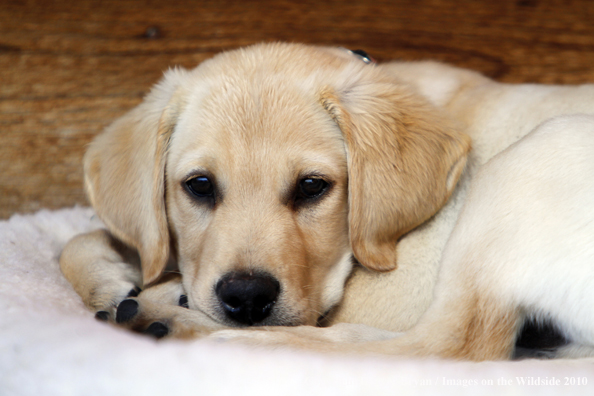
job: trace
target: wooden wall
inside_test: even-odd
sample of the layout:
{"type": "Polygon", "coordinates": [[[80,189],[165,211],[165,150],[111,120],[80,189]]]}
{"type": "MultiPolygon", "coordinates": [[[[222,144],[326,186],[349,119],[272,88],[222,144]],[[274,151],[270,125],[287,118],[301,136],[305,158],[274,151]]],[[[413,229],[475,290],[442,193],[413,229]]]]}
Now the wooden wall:
{"type": "Polygon", "coordinates": [[[401,59],[436,59],[475,69],[501,81],[512,82],[575,83],[594,81],[594,1],[584,0],[449,0],[339,1],[335,0],[299,1],[276,0],[244,1],[185,1],[120,0],[16,1],[0,0],[0,217],[5,218],[16,212],[30,212],[42,208],[56,208],[87,203],[82,190],[81,160],[85,145],[111,121],[135,105],[168,67],[175,65],[191,67],[220,51],[263,41],[294,41],[365,49],[378,60],[401,59]]]}

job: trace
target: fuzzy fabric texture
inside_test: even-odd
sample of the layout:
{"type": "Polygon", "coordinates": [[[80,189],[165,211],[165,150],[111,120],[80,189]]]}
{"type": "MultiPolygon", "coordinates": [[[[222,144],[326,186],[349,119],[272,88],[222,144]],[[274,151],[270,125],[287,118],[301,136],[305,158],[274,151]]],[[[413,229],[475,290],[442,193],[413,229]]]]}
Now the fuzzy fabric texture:
{"type": "Polygon", "coordinates": [[[96,320],[60,273],[58,259],[62,247],[72,236],[101,226],[100,222],[94,219],[92,209],[73,208],[56,211],[41,211],[33,215],[15,215],[8,220],[0,222],[0,395],[62,396],[73,395],[330,395],[417,395],[512,394],[516,395],[543,394],[592,394],[594,387],[594,359],[572,360],[469,363],[434,360],[326,355],[286,350],[269,350],[202,341],[153,340],[96,320]]]}

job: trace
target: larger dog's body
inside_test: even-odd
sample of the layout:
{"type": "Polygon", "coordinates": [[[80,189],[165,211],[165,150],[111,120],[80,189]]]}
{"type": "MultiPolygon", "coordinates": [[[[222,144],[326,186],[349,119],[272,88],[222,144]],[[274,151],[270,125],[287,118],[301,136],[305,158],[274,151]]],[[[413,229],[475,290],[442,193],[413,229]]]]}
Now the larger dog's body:
{"type": "Polygon", "coordinates": [[[191,72],[170,72],[144,103],[116,123],[95,141],[85,159],[86,183],[91,201],[109,230],[77,237],[65,248],[60,265],[89,308],[137,330],[183,337],[209,333],[227,326],[264,325],[310,325],[342,300],[340,306],[329,318],[334,323],[359,323],[394,332],[413,328],[397,338],[369,327],[277,328],[273,331],[225,331],[220,337],[245,337],[259,342],[295,344],[318,349],[371,351],[477,359],[510,358],[517,333],[526,317],[551,320],[577,348],[565,351],[587,355],[594,340],[594,319],[590,313],[594,267],[594,122],[594,112],[594,86],[572,87],[498,84],[473,72],[429,62],[370,65],[346,50],[275,44],[222,54],[191,72]],[[179,267],[184,280],[168,278],[121,304],[132,288],[157,282],[167,264],[179,267]],[[186,292],[191,310],[172,306],[186,292]],[[353,256],[361,263],[350,277],[353,256]]]}

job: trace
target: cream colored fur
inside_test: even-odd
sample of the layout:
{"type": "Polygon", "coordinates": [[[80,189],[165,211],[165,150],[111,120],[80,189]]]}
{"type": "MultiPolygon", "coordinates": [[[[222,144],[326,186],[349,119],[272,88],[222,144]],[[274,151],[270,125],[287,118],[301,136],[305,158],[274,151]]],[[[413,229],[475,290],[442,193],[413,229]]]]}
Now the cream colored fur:
{"type": "Polygon", "coordinates": [[[431,62],[399,62],[369,66],[345,50],[274,43],[221,54],[192,71],[172,70],[141,104],[95,140],[84,160],[89,198],[112,235],[138,251],[142,265],[134,267],[105,232],[76,238],[63,250],[61,268],[89,308],[114,314],[131,287],[156,284],[167,265],[181,272],[191,311],[170,305],[183,289],[172,279],[145,290],[137,299],[140,312],[124,325],[140,331],[154,321],[166,323],[173,337],[198,337],[232,324],[222,316],[213,290],[218,278],[235,269],[265,270],[279,279],[283,290],[266,325],[314,325],[318,317],[341,302],[329,318],[332,323],[363,323],[319,329],[308,327],[216,332],[212,337],[331,350],[439,356],[480,360],[510,358],[516,332],[527,314],[552,317],[578,346],[566,353],[587,354],[594,337],[587,312],[592,299],[587,293],[594,244],[593,181],[594,120],[589,116],[570,116],[543,123],[555,116],[594,112],[594,88],[499,84],[473,72],[431,62]],[[304,207],[293,206],[291,192],[301,177],[320,176],[332,186],[319,201],[304,207]],[[213,207],[194,202],[182,184],[196,174],[215,178],[222,198],[213,207]],[[361,263],[344,286],[352,267],[351,254],[361,263]],[[413,329],[394,339],[387,331],[404,331],[413,329]],[[556,223],[546,222],[554,211],[556,223]]]}

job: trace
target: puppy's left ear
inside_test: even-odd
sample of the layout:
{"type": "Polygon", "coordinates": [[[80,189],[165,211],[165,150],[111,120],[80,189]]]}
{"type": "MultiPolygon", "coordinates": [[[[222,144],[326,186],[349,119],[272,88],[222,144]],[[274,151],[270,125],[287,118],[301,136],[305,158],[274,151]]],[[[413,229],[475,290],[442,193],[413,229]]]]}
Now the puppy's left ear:
{"type": "Polygon", "coordinates": [[[453,190],[464,168],[470,147],[470,138],[449,126],[448,119],[439,115],[439,111],[422,98],[394,81],[358,81],[345,89],[324,88],[319,98],[323,106],[337,123],[343,134],[347,149],[349,205],[349,230],[352,250],[357,260],[366,267],[378,271],[388,271],[396,268],[396,241],[404,234],[427,220],[443,206],[453,190]]]}

